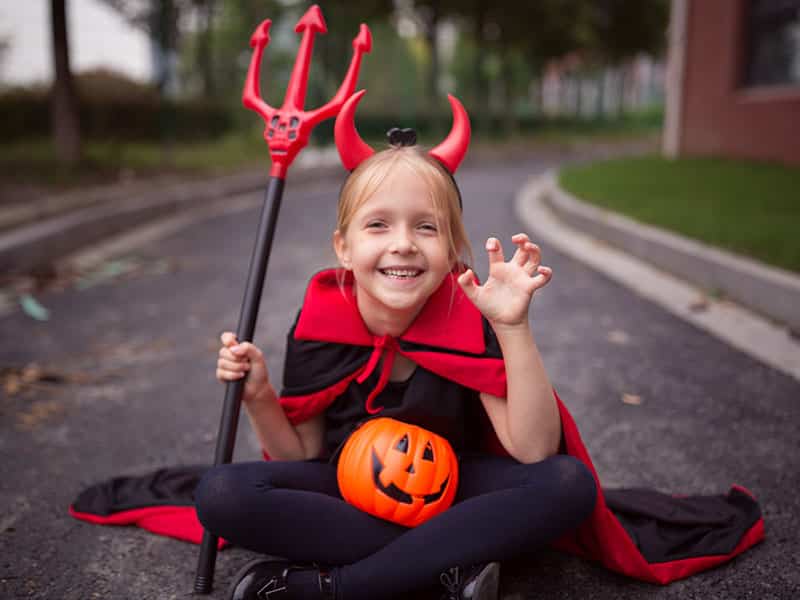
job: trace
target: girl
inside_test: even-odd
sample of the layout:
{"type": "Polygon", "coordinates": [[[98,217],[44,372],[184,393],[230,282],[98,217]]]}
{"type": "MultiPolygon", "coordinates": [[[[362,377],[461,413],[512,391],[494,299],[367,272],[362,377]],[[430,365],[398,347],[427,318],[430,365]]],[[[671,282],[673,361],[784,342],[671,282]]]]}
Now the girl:
{"type": "Polygon", "coordinates": [[[456,124],[448,139],[430,153],[421,152],[408,130],[391,132],[389,149],[374,154],[357,136],[351,121],[360,93],[347,102],[336,122],[336,139],[346,167],[353,169],[341,192],[333,244],[340,269],[318,273],[310,284],[298,318],[289,335],[283,393],[274,390],[261,350],[251,343],[238,343],[233,333],[223,333],[216,374],[221,382],[247,377],[242,402],[269,461],[220,466],[207,474],[196,491],[197,513],[207,529],[239,546],[287,560],[261,559],[246,565],[233,581],[230,598],[373,599],[405,595],[441,581],[449,598],[497,598],[498,562],[544,545],[581,522],[594,508],[596,489],[592,475],[580,461],[560,454],[561,426],[557,404],[529,325],[528,312],[534,293],[550,281],[553,270],[540,264],[540,249],[524,234],[513,235],[514,256],[506,262],[499,239],[486,240],[490,275],[482,286],[464,262],[470,251],[461,216],[460,196],[452,176],[465,151],[470,129],[463,108],[452,98],[456,124]],[[451,508],[411,530],[366,514],[343,501],[337,486],[335,452],[358,423],[373,415],[388,416],[426,428],[448,439],[459,457],[459,490],[451,508]],[[481,429],[490,431],[505,457],[487,453],[481,429]]]}

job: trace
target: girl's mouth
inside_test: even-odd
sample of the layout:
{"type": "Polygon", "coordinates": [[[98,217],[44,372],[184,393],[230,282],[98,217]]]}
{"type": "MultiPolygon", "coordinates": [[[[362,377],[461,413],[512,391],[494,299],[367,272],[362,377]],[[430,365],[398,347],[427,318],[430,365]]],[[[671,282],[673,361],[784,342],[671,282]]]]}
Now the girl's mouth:
{"type": "Polygon", "coordinates": [[[390,278],[404,280],[416,278],[424,272],[422,270],[414,268],[385,268],[379,270],[382,274],[390,278]]]}

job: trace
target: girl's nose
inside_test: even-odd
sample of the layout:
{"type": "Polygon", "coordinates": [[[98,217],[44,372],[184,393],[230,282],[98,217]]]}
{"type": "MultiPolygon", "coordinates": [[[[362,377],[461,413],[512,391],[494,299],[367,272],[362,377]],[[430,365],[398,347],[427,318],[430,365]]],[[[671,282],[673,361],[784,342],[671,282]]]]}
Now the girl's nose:
{"type": "Polygon", "coordinates": [[[409,233],[405,231],[398,231],[393,239],[392,251],[403,254],[412,253],[416,253],[417,249],[409,233]]]}

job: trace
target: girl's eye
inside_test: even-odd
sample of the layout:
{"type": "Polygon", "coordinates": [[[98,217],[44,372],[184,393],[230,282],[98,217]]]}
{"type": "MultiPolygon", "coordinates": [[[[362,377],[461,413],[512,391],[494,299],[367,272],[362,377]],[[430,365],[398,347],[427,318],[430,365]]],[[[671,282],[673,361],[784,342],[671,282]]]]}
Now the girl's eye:
{"type": "Polygon", "coordinates": [[[371,221],[367,223],[366,227],[369,228],[381,228],[385,226],[385,223],[381,221],[371,221]]]}
{"type": "Polygon", "coordinates": [[[424,223],[419,226],[423,230],[427,231],[434,232],[438,231],[435,225],[430,223],[424,223]]]}

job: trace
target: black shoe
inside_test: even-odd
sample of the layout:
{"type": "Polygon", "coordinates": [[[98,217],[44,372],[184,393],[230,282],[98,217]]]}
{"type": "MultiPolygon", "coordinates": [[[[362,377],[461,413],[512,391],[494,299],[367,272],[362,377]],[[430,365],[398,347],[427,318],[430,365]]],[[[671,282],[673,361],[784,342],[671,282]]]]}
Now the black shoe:
{"type": "Polygon", "coordinates": [[[288,598],[287,584],[288,574],[291,567],[290,563],[286,560],[261,558],[251,561],[241,568],[234,577],[226,598],[230,600],[276,600],[288,598]]]}
{"type": "Polygon", "coordinates": [[[453,567],[440,575],[440,580],[447,590],[446,595],[441,600],[497,600],[499,591],[500,563],[496,562],[478,564],[466,569],[459,567],[453,567]]]}
{"type": "Polygon", "coordinates": [[[291,571],[314,569],[318,574],[319,587],[322,598],[334,598],[334,589],[331,575],[327,572],[322,572],[314,566],[294,566],[284,559],[268,558],[260,558],[249,562],[237,572],[226,596],[227,600],[288,600],[294,597],[288,589],[288,578],[291,571]]]}

